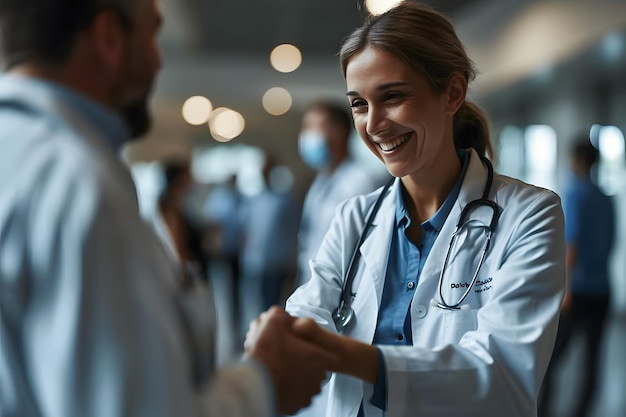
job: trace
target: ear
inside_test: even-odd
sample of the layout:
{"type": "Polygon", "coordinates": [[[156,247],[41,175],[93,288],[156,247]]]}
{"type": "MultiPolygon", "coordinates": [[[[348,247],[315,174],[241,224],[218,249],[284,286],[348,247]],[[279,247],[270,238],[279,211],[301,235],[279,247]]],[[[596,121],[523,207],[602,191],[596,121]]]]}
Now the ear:
{"type": "Polygon", "coordinates": [[[465,100],[467,91],[467,81],[464,76],[460,72],[456,72],[451,78],[446,91],[446,111],[454,115],[461,106],[465,100]]]}
{"type": "Polygon", "coordinates": [[[91,45],[92,51],[101,65],[108,69],[115,71],[122,65],[124,59],[126,46],[126,31],[122,24],[118,15],[113,10],[104,10],[95,17],[88,31],[88,35],[91,45]]]}

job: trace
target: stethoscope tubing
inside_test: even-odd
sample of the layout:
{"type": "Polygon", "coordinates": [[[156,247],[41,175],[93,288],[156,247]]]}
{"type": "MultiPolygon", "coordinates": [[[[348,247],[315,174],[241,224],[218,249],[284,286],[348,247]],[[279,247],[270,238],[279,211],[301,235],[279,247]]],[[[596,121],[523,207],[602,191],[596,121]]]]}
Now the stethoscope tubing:
{"type": "Polygon", "coordinates": [[[351,290],[356,271],[355,265],[357,264],[360,258],[360,248],[366,238],[367,232],[371,225],[377,213],[388,190],[394,182],[396,178],[392,178],[383,188],[376,200],[375,204],[366,221],[365,225],[353,252],[348,267],[340,300],[339,307],[333,313],[333,319],[338,330],[343,329],[351,321],[352,315],[351,303],[353,294],[351,290]]]}
{"type": "MultiPolygon", "coordinates": [[[[481,159],[487,168],[487,178],[481,199],[472,201],[463,208],[450,242],[439,278],[439,291],[440,301],[433,304],[443,309],[455,311],[464,310],[461,305],[470,293],[474,286],[490,245],[491,238],[496,228],[499,216],[498,204],[488,198],[493,181],[493,166],[489,160],[481,156],[481,159]],[[487,239],[483,247],[478,266],[467,289],[457,303],[449,304],[445,301],[443,294],[443,279],[453,245],[470,212],[477,206],[486,206],[493,210],[490,224],[486,228],[487,239]]],[[[360,258],[360,247],[364,242],[369,229],[389,188],[396,179],[392,178],[384,187],[378,197],[365,225],[349,262],[338,308],[333,313],[333,320],[338,331],[343,330],[352,319],[353,313],[351,305],[353,296],[352,289],[353,282],[356,271],[355,266],[360,258]]]]}
{"type": "Polygon", "coordinates": [[[463,302],[472,290],[477,279],[481,268],[486,257],[487,252],[490,245],[492,231],[487,229],[487,239],[483,247],[479,263],[467,288],[457,303],[449,304],[445,301],[443,294],[443,280],[451,251],[455,240],[461,228],[457,228],[453,235],[453,237],[450,242],[444,263],[439,278],[439,289],[440,301],[436,306],[449,310],[458,310],[463,302]]]}

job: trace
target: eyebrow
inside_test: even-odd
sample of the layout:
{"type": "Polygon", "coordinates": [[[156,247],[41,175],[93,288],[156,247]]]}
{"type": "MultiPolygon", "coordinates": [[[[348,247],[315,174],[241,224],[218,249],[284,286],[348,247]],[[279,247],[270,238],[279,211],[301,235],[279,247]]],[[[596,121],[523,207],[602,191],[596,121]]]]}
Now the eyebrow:
{"type": "MultiPolygon", "coordinates": [[[[394,82],[391,82],[384,84],[381,85],[376,88],[377,91],[384,91],[388,89],[400,86],[405,86],[408,84],[405,82],[398,81],[394,82]]],[[[349,91],[345,94],[348,96],[358,96],[359,94],[358,92],[354,91],[349,91]]]]}

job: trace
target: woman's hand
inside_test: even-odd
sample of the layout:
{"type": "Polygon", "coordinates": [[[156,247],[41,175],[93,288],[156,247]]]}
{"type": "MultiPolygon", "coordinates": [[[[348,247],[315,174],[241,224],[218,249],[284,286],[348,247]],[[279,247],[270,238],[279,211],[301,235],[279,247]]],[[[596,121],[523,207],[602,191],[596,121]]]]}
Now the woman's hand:
{"type": "Polygon", "coordinates": [[[369,383],[375,383],[378,377],[378,373],[379,355],[377,349],[373,346],[327,330],[321,327],[311,319],[307,318],[297,318],[292,325],[292,329],[296,335],[318,346],[324,350],[337,356],[337,360],[330,363],[331,367],[330,371],[347,374],[358,378],[369,383]]]}
{"type": "Polygon", "coordinates": [[[326,372],[337,366],[337,356],[332,352],[326,351],[323,346],[319,346],[299,336],[295,330],[299,327],[298,320],[290,316],[283,310],[277,307],[273,307],[251,323],[244,345],[248,357],[252,358],[265,365],[269,372],[273,381],[277,407],[279,414],[292,414],[309,404],[313,396],[320,392],[322,383],[326,378],[326,372]]]}

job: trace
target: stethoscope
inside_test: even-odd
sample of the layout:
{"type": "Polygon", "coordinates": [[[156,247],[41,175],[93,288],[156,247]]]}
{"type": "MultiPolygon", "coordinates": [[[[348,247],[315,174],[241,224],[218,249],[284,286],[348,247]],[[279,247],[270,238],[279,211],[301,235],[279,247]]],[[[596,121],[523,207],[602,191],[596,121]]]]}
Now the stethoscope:
{"type": "MultiPolygon", "coordinates": [[[[499,210],[497,204],[493,201],[488,199],[493,180],[493,166],[488,159],[480,157],[487,168],[487,180],[481,198],[470,202],[463,208],[460,215],[448,247],[446,255],[439,278],[439,293],[440,301],[431,300],[431,305],[447,310],[456,311],[469,309],[469,305],[461,305],[472,290],[484,261],[499,217],[499,210]],[[467,222],[471,211],[481,207],[485,207],[491,210],[491,220],[488,225],[484,225],[486,240],[482,250],[480,259],[470,283],[460,298],[454,303],[450,303],[445,300],[443,293],[443,283],[446,270],[452,249],[461,231],[467,222]]],[[[354,317],[354,311],[351,306],[353,297],[357,294],[352,293],[352,287],[360,254],[360,247],[365,240],[367,232],[371,225],[389,188],[395,180],[395,177],[385,185],[378,197],[371,212],[367,218],[366,223],[351,257],[345,278],[339,305],[334,311],[332,316],[337,330],[341,331],[349,325],[354,317]]]]}

